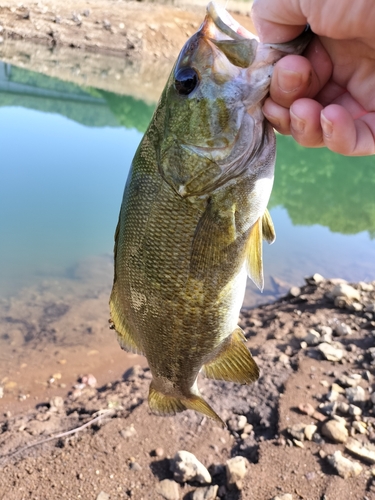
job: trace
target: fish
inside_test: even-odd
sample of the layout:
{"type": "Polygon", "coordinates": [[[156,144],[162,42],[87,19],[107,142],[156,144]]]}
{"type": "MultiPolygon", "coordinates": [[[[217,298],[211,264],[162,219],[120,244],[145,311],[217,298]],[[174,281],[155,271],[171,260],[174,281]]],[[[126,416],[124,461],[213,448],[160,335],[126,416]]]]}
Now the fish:
{"type": "Polygon", "coordinates": [[[148,398],[150,410],[160,415],[171,415],[190,409],[223,423],[220,417],[200,394],[197,382],[199,373],[209,378],[246,384],[256,381],[260,371],[245,343],[245,335],[237,323],[245,292],[247,276],[262,290],[263,282],[262,240],[273,243],[275,232],[267,207],[273,183],[276,147],[274,130],[262,114],[262,104],[268,92],[273,64],[287,53],[302,53],[308,42],[308,35],[304,34],[294,41],[283,44],[261,44],[258,38],[235,21],[225,9],[210,2],[202,26],[185,44],[172,70],[150,123],[135,154],[126,183],[115,236],[114,259],[114,280],[110,300],[110,322],[123,349],[146,356],[152,376],[148,398]]]}

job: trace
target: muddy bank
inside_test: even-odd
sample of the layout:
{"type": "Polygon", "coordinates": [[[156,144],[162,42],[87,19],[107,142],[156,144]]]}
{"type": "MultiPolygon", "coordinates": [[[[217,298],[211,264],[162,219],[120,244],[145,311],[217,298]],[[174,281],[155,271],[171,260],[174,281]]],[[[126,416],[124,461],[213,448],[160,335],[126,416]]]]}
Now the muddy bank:
{"type": "MultiPolygon", "coordinates": [[[[204,17],[205,5],[179,7],[163,4],[103,0],[56,3],[52,0],[43,2],[26,1],[16,7],[11,0],[2,0],[0,4],[0,60],[9,63],[83,86],[98,88],[144,100],[151,103],[157,102],[174,61],[186,40],[197,30],[204,17]]],[[[234,12],[234,16],[247,28],[253,29],[249,16],[234,12]]],[[[249,4],[240,2],[239,5],[233,4],[233,9],[241,7],[243,11],[250,10],[249,4]]]]}
{"type": "MultiPolygon", "coordinates": [[[[271,304],[242,312],[240,324],[244,328],[250,348],[261,369],[261,377],[255,385],[242,386],[203,379],[198,382],[204,395],[229,426],[226,430],[190,411],[168,419],[150,415],[146,401],[150,375],[149,369],[133,368],[120,379],[101,387],[95,387],[95,379],[83,378],[65,400],[52,397],[40,402],[36,409],[14,417],[10,413],[2,416],[0,440],[1,457],[0,490],[6,499],[31,498],[51,498],[164,498],[156,491],[163,479],[176,479],[170,469],[171,461],[178,450],[189,450],[209,469],[219,498],[268,500],[278,495],[291,494],[284,498],[318,500],[324,497],[332,500],[373,498],[375,494],[373,475],[375,431],[374,401],[375,333],[375,284],[358,284],[351,288],[343,287],[340,280],[326,281],[317,276],[300,289],[293,288],[291,294],[271,304]],[[246,460],[246,473],[238,487],[229,487],[224,465],[231,456],[243,456],[246,460]],[[36,446],[29,446],[51,436],[78,428],[94,419],[86,428],[36,446]],[[344,469],[340,464],[340,456],[346,458],[344,469]]],[[[204,493],[202,484],[176,481],[177,498],[201,498],[204,493]]]]}

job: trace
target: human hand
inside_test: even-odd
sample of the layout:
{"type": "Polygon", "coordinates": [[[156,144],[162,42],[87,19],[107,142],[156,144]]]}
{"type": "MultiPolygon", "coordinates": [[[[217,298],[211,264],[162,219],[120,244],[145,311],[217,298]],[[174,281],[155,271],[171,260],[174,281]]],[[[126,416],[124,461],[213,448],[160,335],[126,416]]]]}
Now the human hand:
{"type": "Polygon", "coordinates": [[[325,146],[333,151],[346,155],[366,155],[375,154],[375,5],[372,0],[269,0],[255,0],[252,11],[252,17],[262,43],[283,42],[293,39],[301,33],[307,23],[316,35],[308,47],[303,56],[289,55],[281,59],[275,66],[270,89],[270,97],[265,101],[263,109],[265,116],[281,134],[291,134],[297,142],[306,147],[320,147],[325,146]]]}

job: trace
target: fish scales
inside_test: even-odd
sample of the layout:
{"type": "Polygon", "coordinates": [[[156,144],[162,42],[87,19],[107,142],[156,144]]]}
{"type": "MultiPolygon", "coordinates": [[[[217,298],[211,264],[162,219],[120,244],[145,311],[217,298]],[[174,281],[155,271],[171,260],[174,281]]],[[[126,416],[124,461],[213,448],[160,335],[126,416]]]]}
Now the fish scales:
{"type": "Polygon", "coordinates": [[[248,275],[262,288],[262,237],[271,243],[274,238],[273,226],[266,208],[272,185],[275,156],[275,139],[273,130],[264,119],[261,110],[262,102],[267,93],[272,64],[289,51],[300,52],[306,42],[296,41],[290,45],[264,45],[232,19],[224,9],[209,3],[205,20],[200,29],[185,45],[172,71],[151,122],[135,155],[125,188],[115,240],[115,275],[110,301],[111,319],[122,348],[146,355],[153,377],[150,387],[149,400],[150,408],[157,413],[171,414],[188,409],[193,409],[220,421],[221,419],[199,393],[197,378],[200,372],[209,377],[241,383],[251,383],[257,379],[260,371],[245,344],[245,337],[237,324],[248,275]]]}

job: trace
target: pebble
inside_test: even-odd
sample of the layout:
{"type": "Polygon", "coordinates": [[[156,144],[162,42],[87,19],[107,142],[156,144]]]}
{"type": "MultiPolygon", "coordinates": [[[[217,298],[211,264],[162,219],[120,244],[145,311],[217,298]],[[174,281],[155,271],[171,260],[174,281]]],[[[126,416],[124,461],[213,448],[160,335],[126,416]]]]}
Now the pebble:
{"type": "Polygon", "coordinates": [[[317,349],[321,352],[325,359],[335,362],[340,361],[344,356],[344,351],[340,348],[336,347],[337,343],[332,344],[332,345],[325,342],[319,345],[317,349]]]}
{"type": "Polygon", "coordinates": [[[365,423],[361,421],[354,421],[352,424],[352,428],[356,431],[361,434],[367,434],[367,427],[365,423]]]}
{"type": "Polygon", "coordinates": [[[227,487],[232,488],[237,487],[240,491],[242,488],[242,480],[245,476],[247,472],[247,460],[242,456],[236,456],[226,461],[226,471],[227,487]]]}
{"type": "Polygon", "coordinates": [[[345,449],[367,462],[374,464],[375,462],[375,450],[373,446],[371,449],[355,439],[351,438],[345,446],[345,449]]]}
{"type": "Polygon", "coordinates": [[[353,373],[355,374],[345,375],[341,375],[338,380],[343,385],[349,387],[354,387],[358,385],[361,382],[362,378],[360,374],[353,373]]]}
{"type": "Polygon", "coordinates": [[[134,471],[138,472],[142,470],[142,468],[140,464],[136,462],[131,462],[129,468],[134,471]]]}
{"type": "Polygon", "coordinates": [[[338,384],[337,383],[333,383],[331,386],[331,390],[336,392],[340,394],[344,394],[345,393],[345,389],[338,384]]]}
{"type": "Polygon", "coordinates": [[[317,426],[313,424],[306,425],[304,432],[305,437],[308,441],[312,441],[314,435],[317,430],[317,426]]]}
{"type": "Polygon", "coordinates": [[[0,386],[0,399],[3,398],[4,394],[4,390],[2,386],[0,386]]]}
{"type": "Polygon", "coordinates": [[[358,463],[343,457],[341,451],[337,450],[332,455],[328,455],[326,458],[328,462],[331,466],[335,468],[338,474],[345,479],[356,476],[360,474],[362,470],[362,466],[358,463]]]}
{"type": "Polygon", "coordinates": [[[347,441],[348,437],[348,431],[343,423],[339,421],[335,420],[329,420],[323,424],[321,431],[324,436],[327,437],[333,441],[343,443],[347,441]]]}
{"type": "Polygon", "coordinates": [[[313,329],[309,329],[307,334],[304,338],[303,340],[307,343],[308,346],[313,346],[319,344],[320,340],[320,333],[313,329]]]}
{"type": "Polygon", "coordinates": [[[109,500],[110,498],[109,494],[108,494],[103,491],[101,491],[96,498],[96,500],[109,500]]]}
{"type": "Polygon", "coordinates": [[[331,292],[334,298],[335,297],[344,297],[350,300],[355,300],[360,301],[360,293],[355,289],[351,286],[345,283],[340,283],[335,286],[331,292]]]}
{"type": "Polygon", "coordinates": [[[319,273],[315,273],[314,275],[309,278],[306,279],[309,281],[311,281],[317,284],[322,282],[325,281],[325,278],[321,275],[319,273]]]}
{"type": "Polygon", "coordinates": [[[219,487],[218,485],[211,485],[211,486],[199,488],[194,491],[191,497],[191,500],[215,500],[219,487]]]}
{"type": "Polygon", "coordinates": [[[233,431],[237,432],[242,431],[245,427],[247,423],[247,418],[243,415],[234,415],[229,419],[227,423],[230,430],[233,431]]]}
{"type": "Polygon", "coordinates": [[[365,390],[360,386],[356,386],[358,387],[350,387],[346,389],[346,397],[350,403],[363,402],[367,400],[365,390]]]}
{"type": "Polygon", "coordinates": [[[366,292],[370,292],[374,290],[374,286],[372,284],[364,282],[359,282],[358,284],[361,290],[365,291],[366,292]]]}
{"type": "Polygon", "coordinates": [[[164,456],[164,449],[161,447],[159,447],[152,451],[153,456],[159,457],[160,458],[164,456]]]}
{"type": "Polygon", "coordinates": [[[296,286],[292,286],[289,291],[289,295],[291,295],[293,297],[297,297],[301,294],[301,290],[300,288],[296,286]]]}
{"type": "Polygon", "coordinates": [[[302,423],[297,423],[287,428],[287,432],[294,438],[300,441],[303,441],[305,436],[304,430],[305,430],[306,425],[302,423]]]}
{"type": "Polygon", "coordinates": [[[347,336],[352,334],[352,330],[349,326],[344,323],[337,323],[335,327],[335,331],[336,335],[341,336],[347,336]]]}
{"type": "Polygon", "coordinates": [[[164,479],[157,484],[156,488],[156,492],[160,495],[166,500],[179,500],[180,498],[180,493],[178,484],[174,481],[169,479],[164,479]]]}
{"type": "Polygon", "coordinates": [[[290,361],[289,357],[284,353],[281,353],[278,358],[278,361],[283,364],[286,365],[288,365],[290,361]]]}
{"type": "Polygon", "coordinates": [[[349,406],[349,414],[353,416],[358,416],[362,415],[362,409],[355,405],[351,404],[349,406]]]}
{"type": "Polygon", "coordinates": [[[50,408],[56,410],[62,409],[64,406],[64,400],[63,398],[59,396],[54,396],[50,401],[50,408]]]}
{"type": "Polygon", "coordinates": [[[333,329],[331,327],[327,326],[318,326],[317,329],[322,336],[326,335],[331,336],[332,336],[333,332],[333,329]]]}
{"type": "Polygon", "coordinates": [[[279,495],[278,495],[272,498],[272,500],[293,500],[293,495],[288,493],[285,494],[279,495]]]}
{"type": "Polygon", "coordinates": [[[344,402],[339,402],[337,406],[337,410],[341,413],[346,414],[349,412],[350,407],[348,403],[344,402]]]}
{"type": "Polygon", "coordinates": [[[211,476],[206,468],[193,454],[184,450],[180,450],[182,451],[177,452],[171,463],[170,469],[174,474],[174,479],[179,482],[194,481],[198,482],[202,484],[207,483],[211,483],[211,476]]]}
{"type": "Polygon", "coordinates": [[[309,403],[302,403],[298,405],[298,408],[300,412],[309,415],[307,416],[311,416],[314,414],[315,410],[313,406],[309,403]]]}
{"type": "Polygon", "coordinates": [[[121,436],[125,439],[127,439],[136,435],[137,434],[136,430],[133,425],[130,426],[125,428],[120,431],[121,436]]]}
{"type": "Polygon", "coordinates": [[[326,396],[326,399],[331,402],[337,401],[339,397],[339,393],[337,391],[333,390],[332,390],[328,392],[326,396]]]}

